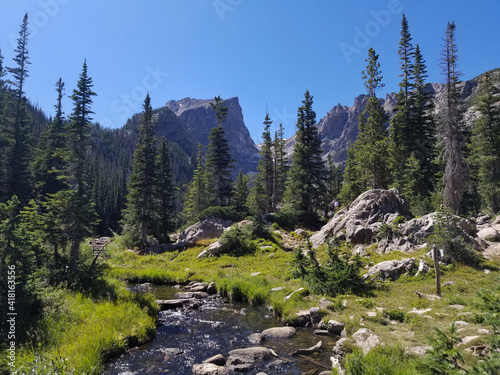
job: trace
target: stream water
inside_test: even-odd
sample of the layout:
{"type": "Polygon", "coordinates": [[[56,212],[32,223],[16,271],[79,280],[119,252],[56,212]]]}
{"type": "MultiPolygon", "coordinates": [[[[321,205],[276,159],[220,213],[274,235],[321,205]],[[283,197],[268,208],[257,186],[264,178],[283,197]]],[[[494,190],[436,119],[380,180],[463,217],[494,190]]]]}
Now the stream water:
{"type": "MultiPolygon", "coordinates": [[[[193,365],[197,364],[214,355],[222,354],[226,359],[230,350],[255,346],[263,346],[274,350],[279,358],[261,364],[246,374],[252,375],[262,371],[268,374],[301,374],[313,370],[329,370],[331,364],[329,359],[335,338],[328,336],[314,336],[311,329],[298,329],[296,334],[290,339],[268,339],[259,344],[252,344],[249,340],[250,335],[279,324],[265,307],[253,307],[245,304],[225,303],[218,297],[208,297],[197,310],[180,308],[174,310],[160,311],[158,319],[159,325],[155,339],[142,346],[131,349],[110,363],[104,373],[106,375],[152,375],[161,374],[184,375],[191,374],[193,365]],[[306,357],[292,357],[291,353],[300,348],[308,348],[316,344],[319,340],[323,341],[323,347],[320,352],[306,357]]],[[[158,299],[172,299],[179,290],[172,287],[156,286],[155,293],[158,299]]]]}

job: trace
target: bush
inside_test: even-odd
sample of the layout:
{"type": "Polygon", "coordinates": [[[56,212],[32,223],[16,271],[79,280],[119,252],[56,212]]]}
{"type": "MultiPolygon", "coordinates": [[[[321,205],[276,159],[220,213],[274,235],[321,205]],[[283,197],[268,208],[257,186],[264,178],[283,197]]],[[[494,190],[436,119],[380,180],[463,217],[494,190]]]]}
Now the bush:
{"type": "Polygon", "coordinates": [[[322,227],[322,222],[319,216],[315,213],[311,213],[293,209],[289,206],[285,206],[282,210],[278,212],[268,216],[268,220],[276,224],[283,229],[291,231],[298,227],[303,227],[308,229],[317,230],[322,227]]]}
{"type": "Polygon", "coordinates": [[[316,257],[314,250],[310,248],[305,254],[301,249],[297,250],[294,260],[296,276],[303,278],[313,292],[334,297],[340,294],[359,293],[366,290],[367,286],[363,280],[360,274],[362,267],[360,259],[356,256],[352,260],[340,256],[337,248],[333,248],[329,244],[328,253],[328,258],[325,265],[320,265],[316,257]]]}
{"type": "Polygon", "coordinates": [[[408,314],[401,310],[397,309],[393,309],[389,310],[385,310],[383,313],[384,317],[390,320],[398,321],[402,323],[409,320],[409,318],[408,314]]]}
{"type": "Polygon", "coordinates": [[[459,225],[461,218],[446,211],[441,211],[437,213],[436,226],[435,224],[434,232],[428,239],[430,245],[436,245],[438,249],[442,249],[446,255],[450,256],[453,261],[474,267],[479,267],[480,263],[480,258],[478,254],[466,240],[466,235],[459,225]]]}
{"type": "Polygon", "coordinates": [[[224,232],[219,239],[219,243],[221,244],[220,254],[229,254],[239,256],[254,253],[258,247],[251,241],[252,239],[251,232],[246,228],[241,228],[237,225],[233,225],[230,229],[224,232]]]}

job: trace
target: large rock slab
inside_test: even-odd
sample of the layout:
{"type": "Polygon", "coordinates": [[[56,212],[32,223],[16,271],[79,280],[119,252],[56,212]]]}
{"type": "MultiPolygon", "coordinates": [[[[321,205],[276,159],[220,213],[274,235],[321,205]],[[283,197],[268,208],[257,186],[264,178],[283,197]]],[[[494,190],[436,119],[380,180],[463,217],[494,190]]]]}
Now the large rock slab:
{"type": "Polygon", "coordinates": [[[207,218],[192,225],[187,228],[179,234],[178,243],[191,244],[203,239],[211,239],[220,237],[224,231],[232,225],[233,221],[217,218],[207,218]]]}
{"type": "Polygon", "coordinates": [[[364,280],[373,277],[383,281],[390,279],[395,281],[401,275],[405,273],[409,272],[416,267],[415,262],[415,258],[405,258],[407,259],[386,261],[377,264],[369,269],[367,273],[363,275],[364,280]]]}
{"type": "Polygon", "coordinates": [[[482,229],[477,233],[477,237],[483,240],[492,241],[496,242],[500,241],[500,233],[495,229],[491,227],[486,227],[482,229]]]}
{"type": "Polygon", "coordinates": [[[365,354],[366,354],[372,349],[381,343],[379,337],[370,330],[366,328],[361,328],[351,336],[354,339],[355,345],[362,349],[365,354]]]}
{"type": "Polygon", "coordinates": [[[408,201],[394,189],[389,190],[375,189],[361,194],[356,200],[335,214],[329,222],[318,232],[313,235],[310,239],[313,247],[317,247],[325,243],[329,237],[334,236],[342,240],[357,244],[370,242],[378,229],[384,224],[390,224],[399,216],[404,216],[409,217],[410,213],[410,206],[408,201]]]}

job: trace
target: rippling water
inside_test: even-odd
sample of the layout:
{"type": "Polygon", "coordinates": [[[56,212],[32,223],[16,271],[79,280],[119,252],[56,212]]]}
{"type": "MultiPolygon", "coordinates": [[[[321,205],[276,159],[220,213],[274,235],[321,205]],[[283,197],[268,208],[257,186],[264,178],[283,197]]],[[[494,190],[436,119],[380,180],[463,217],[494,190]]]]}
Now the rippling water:
{"type": "MultiPolygon", "coordinates": [[[[310,329],[298,329],[296,335],[289,339],[266,340],[259,344],[252,344],[249,340],[249,335],[260,332],[265,329],[279,325],[265,307],[253,307],[243,304],[226,304],[219,298],[211,297],[204,301],[199,309],[191,310],[179,309],[160,312],[158,319],[159,326],[156,337],[153,341],[140,347],[131,349],[110,363],[104,375],[152,375],[161,374],[184,375],[191,374],[193,365],[217,354],[222,354],[226,359],[230,350],[259,345],[272,349],[278,354],[279,358],[261,364],[246,374],[255,374],[261,371],[271,374],[301,374],[306,371],[324,369],[313,361],[329,366],[329,359],[334,342],[333,337],[315,336],[310,329]],[[307,358],[290,356],[292,352],[300,348],[309,348],[321,340],[324,342],[322,351],[307,358]]],[[[167,299],[179,290],[169,287],[159,287],[156,293],[158,298],[167,299]]]]}

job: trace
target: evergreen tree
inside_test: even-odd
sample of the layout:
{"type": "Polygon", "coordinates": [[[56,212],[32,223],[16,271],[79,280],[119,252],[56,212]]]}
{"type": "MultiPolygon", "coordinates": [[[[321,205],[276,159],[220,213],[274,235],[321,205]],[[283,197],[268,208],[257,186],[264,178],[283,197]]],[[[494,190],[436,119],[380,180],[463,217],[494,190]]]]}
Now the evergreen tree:
{"type": "Polygon", "coordinates": [[[391,121],[389,150],[390,154],[390,166],[396,187],[401,188],[404,168],[410,153],[411,145],[414,139],[413,130],[411,126],[412,106],[412,98],[411,91],[413,87],[413,73],[414,67],[412,59],[415,53],[413,45],[411,43],[412,38],[409,32],[408,23],[404,13],[402,20],[401,38],[398,51],[401,67],[401,72],[400,76],[402,79],[399,84],[400,90],[397,96],[397,103],[394,109],[395,113],[391,121]]]}
{"type": "Polygon", "coordinates": [[[335,198],[339,196],[342,185],[342,171],[341,167],[334,164],[331,159],[331,155],[328,155],[327,162],[327,177],[326,181],[327,197],[327,202],[328,202],[335,198]]]}
{"type": "Polygon", "coordinates": [[[481,93],[477,96],[475,109],[480,113],[480,117],[476,121],[472,129],[471,146],[471,155],[469,158],[471,164],[477,172],[478,189],[485,206],[495,214],[499,212],[500,206],[500,110],[497,104],[498,99],[496,95],[498,90],[494,87],[491,74],[488,72],[484,75],[481,89],[481,93]]]}
{"type": "Polygon", "coordinates": [[[123,217],[124,228],[123,232],[131,245],[139,245],[143,247],[148,246],[147,236],[151,234],[154,227],[154,211],[155,207],[154,197],[157,178],[156,169],[156,156],[155,135],[152,120],[152,109],[149,94],[147,94],[143,104],[143,108],[142,121],[139,130],[139,135],[134,153],[132,165],[132,172],[129,179],[127,200],[126,207],[123,217]]]}
{"type": "Polygon", "coordinates": [[[382,78],[378,58],[374,50],[370,48],[369,53],[367,69],[362,72],[362,77],[365,81],[365,87],[367,88],[368,98],[367,104],[365,109],[359,118],[359,134],[354,144],[351,148],[346,163],[346,169],[344,173],[344,184],[342,188],[342,197],[349,201],[359,193],[368,188],[375,189],[386,188],[389,181],[388,156],[388,140],[387,131],[385,126],[387,118],[383,108],[376,96],[376,91],[384,86],[381,82],[382,78]]]}
{"type": "Polygon", "coordinates": [[[287,162],[285,150],[284,129],[282,124],[280,124],[278,129],[275,133],[273,145],[274,149],[274,173],[273,192],[274,190],[273,199],[273,206],[275,209],[282,202],[284,194],[286,188],[287,166],[287,162]]]}
{"type": "Polygon", "coordinates": [[[427,77],[426,65],[418,44],[415,49],[415,56],[413,72],[414,80],[414,92],[412,93],[413,101],[412,114],[410,124],[412,139],[408,144],[410,152],[414,153],[419,163],[422,175],[422,179],[419,185],[419,194],[423,197],[428,197],[435,188],[435,183],[436,165],[434,162],[436,142],[436,128],[432,114],[434,107],[431,93],[426,88],[426,84],[425,80],[427,77]]]}
{"type": "Polygon", "coordinates": [[[158,216],[157,225],[157,231],[156,236],[160,243],[164,243],[171,242],[168,233],[175,230],[175,214],[176,190],[173,183],[172,165],[170,153],[166,143],[166,139],[162,138],[157,159],[157,165],[158,179],[156,189],[156,198],[158,202],[156,206],[158,211],[156,216],[158,216]]]}
{"type": "Polygon", "coordinates": [[[315,209],[321,206],[324,200],[326,171],[322,156],[321,143],[315,123],[316,115],[312,108],[313,98],[307,90],[302,105],[298,110],[296,140],[292,157],[292,164],[288,174],[288,179],[286,183],[285,200],[293,208],[306,213],[313,213],[315,209]]]}
{"type": "Polygon", "coordinates": [[[444,158],[445,164],[443,180],[444,187],[443,192],[443,199],[445,206],[454,212],[459,213],[461,209],[461,202],[469,180],[469,173],[464,154],[465,143],[464,126],[462,119],[462,101],[458,85],[457,56],[457,49],[455,35],[455,23],[448,23],[446,33],[444,39],[444,46],[442,54],[442,65],[445,78],[446,92],[445,107],[440,119],[441,133],[441,137],[444,143],[444,158]]]}
{"type": "Polygon", "coordinates": [[[227,107],[223,107],[223,102],[219,97],[215,97],[215,103],[210,103],[217,117],[219,125],[211,129],[209,136],[209,143],[206,158],[206,168],[209,187],[209,191],[211,196],[211,204],[222,206],[226,206],[230,204],[232,193],[232,173],[234,161],[231,157],[230,152],[229,143],[225,137],[225,133],[222,124],[227,113],[227,107]]]}
{"type": "Polygon", "coordinates": [[[32,192],[32,179],[29,167],[32,147],[32,137],[30,129],[30,122],[24,90],[25,81],[29,77],[28,73],[29,57],[27,47],[29,34],[28,27],[28,14],[26,13],[23,20],[17,41],[17,46],[14,51],[16,54],[13,59],[16,65],[14,68],[7,68],[7,71],[12,74],[13,79],[12,83],[14,87],[13,120],[12,124],[13,128],[12,146],[7,157],[8,168],[7,183],[7,197],[16,194],[21,201],[26,203],[32,192]]]}
{"type": "Polygon", "coordinates": [[[0,202],[4,202],[8,200],[8,193],[7,191],[9,170],[8,166],[10,143],[11,138],[10,131],[7,121],[7,91],[6,84],[4,77],[6,73],[3,67],[3,56],[0,48],[0,202]]]}
{"type": "Polygon", "coordinates": [[[188,185],[186,196],[186,200],[184,204],[184,217],[189,221],[197,219],[198,216],[204,209],[208,208],[210,204],[209,200],[207,176],[205,166],[203,154],[203,146],[198,143],[198,149],[196,165],[198,166],[195,169],[192,182],[188,185]]]}
{"type": "Polygon", "coordinates": [[[86,236],[90,234],[90,226],[95,222],[95,212],[91,200],[90,193],[88,187],[88,173],[87,169],[88,163],[89,135],[93,111],[91,110],[92,98],[97,94],[91,90],[93,86],[92,78],[88,76],[86,59],[77,83],[77,88],[73,90],[71,97],[74,105],[67,128],[69,143],[69,184],[71,191],[68,203],[68,218],[69,226],[68,230],[71,244],[72,271],[76,271],[79,257],[79,247],[81,242],[86,236]]]}
{"type": "Polygon", "coordinates": [[[68,187],[64,177],[67,171],[67,144],[64,114],[62,110],[62,100],[64,93],[64,84],[60,78],[56,84],[57,98],[57,102],[55,106],[56,113],[53,120],[42,134],[37,156],[33,167],[37,190],[41,196],[46,197],[50,194],[54,194],[61,190],[66,190],[68,187]]]}
{"type": "Polygon", "coordinates": [[[257,169],[257,173],[254,180],[254,184],[252,188],[251,201],[252,212],[256,215],[259,216],[265,213],[274,212],[276,207],[273,204],[275,200],[274,195],[274,173],[273,144],[270,129],[272,122],[268,114],[267,113],[264,122],[264,130],[262,134],[262,138],[263,142],[260,151],[260,157],[257,169]]]}
{"type": "Polygon", "coordinates": [[[248,185],[249,177],[240,170],[236,180],[233,200],[234,204],[239,211],[248,211],[248,200],[250,191],[248,185]]]}

